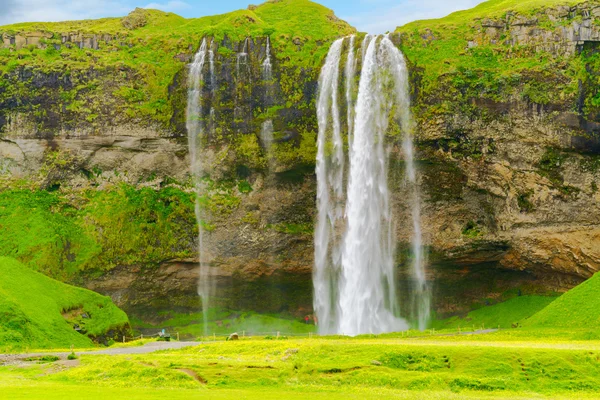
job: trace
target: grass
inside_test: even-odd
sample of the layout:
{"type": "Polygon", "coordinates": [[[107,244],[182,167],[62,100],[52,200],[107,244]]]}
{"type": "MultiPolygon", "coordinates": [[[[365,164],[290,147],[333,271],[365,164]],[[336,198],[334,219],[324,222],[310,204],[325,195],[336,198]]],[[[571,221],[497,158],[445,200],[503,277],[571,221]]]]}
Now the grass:
{"type": "Polygon", "coordinates": [[[467,328],[472,327],[481,328],[482,326],[486,328],[510,328],[515,325],[530,317],[550,304],[556,299],[555,297],[541,296],[519,296],[498,304],[483,307],[470,312],[464,317],[454,317],[444,320],[433,321],[432,327],[436,329],[451,329],[460,327],[467,328]]]}
{"type": "MultiPolygon", "coordinates": [[[[534,315],[524,323],[524,326],[542,328],[578,328],[583,329],[596,330],[600,328],[600,274],[596,274],[592,278],[577,286],[561,296],[555,301],[534,315]]],[[[600,337],[600,334],[596,333],[596,337],[600,337]]]]}
{"type": "Polygon", "coordinates": [[[128,330],[129,322],[125,313],[116,307],[109,298],[84,289],[78,288],[58,282],[28,268],[14,259],[0,257],[0,271],[2,278],[0,282],[0,349],[6,350],[23,348],[66,347],[73,345],[80,347],[92,346],[92,339],[106,335],[112,330],[128,330]],[[72,328],[76,322],[86,334],[79,333],[72,328]],[[87,314],[88,319],[81,316],[87,314]]]}
{"type": "MultiPolygon", "coordinates": [[[[234,342],[216,342],[176,351],[166,351],[145,355],[123,355],[101,356],[80,354],[80,365],[66,369],[57,369],[49,365],[34,364],[24,367],[0,366],[0,390],[12,398],[39,398],[47,391],[49,396],[65,396],[76,391],[85,398],[119,397],[136,398],[184,398],[206,397],[215,398],[297,398],[309,396],[313,398],[431,398],[435,399],[484,398],[510,399],[521,398],[594,398],[600,394],[600,341],[588,342],[584,345],[561,346],[542,337],[530,342],[516,343],[498,341],[489,336],[488,341],[474,344],[459,338],[450,338],[445,341],[389,338],[334,338],[281,340],[247,339],[234,342]]],[[[569,332],[563,329],[562,334],[567,337],[569,332]]]]}

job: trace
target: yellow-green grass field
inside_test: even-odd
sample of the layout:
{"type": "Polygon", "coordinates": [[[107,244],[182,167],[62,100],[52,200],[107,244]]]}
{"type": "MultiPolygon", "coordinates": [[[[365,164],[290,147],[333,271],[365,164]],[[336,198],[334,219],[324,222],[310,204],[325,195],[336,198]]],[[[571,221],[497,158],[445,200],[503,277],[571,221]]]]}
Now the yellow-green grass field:
{"type": "Polygon", "coordinates": [[[600,340],[571,340],[579,333],[565,330],[530,330],[521,328],[488,334],[465,336],[431,336],[405,337],[392,335],[355,338],[339,337],[268,340],[262,337],[231,341],[207,342],[198,346],[143,355],[81,355],[78,361],[35,364],[20,362],[0,366],[0,392],[3,398],[54,399],[73,397],[89,399],[127,398],[131,399],[178,398],[243,399],[308,398],[338,399],[404,398],[408,399],[515,398],[600,398],[600,340]]]}

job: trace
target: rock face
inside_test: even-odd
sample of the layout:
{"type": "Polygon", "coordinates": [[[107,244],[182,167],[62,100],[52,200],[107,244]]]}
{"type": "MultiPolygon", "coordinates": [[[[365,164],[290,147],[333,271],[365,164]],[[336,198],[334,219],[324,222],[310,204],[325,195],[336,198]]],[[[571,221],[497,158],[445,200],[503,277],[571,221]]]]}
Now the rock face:
{"type": "MultiPolygon", "coordinates": [[[[428,269],[434,292],[434,307],[440,316],[465,311],[474,303],[494,301],[512,293],[544,293],[567,290],[600,270],[600,120],[581,111],[576,93],[544,103],[522,98],[492,100],[471,95],[447,101],[458,106],[452,113],[432,114],[443,96],[466,92],[457,82],[440,75],[438,98],[424,92],[418,69],[413,72],[415,111],[418,121],[416,135],[423,206],[424,238],[429,251],[428,269]]],[[[205,228],[206,247],[218,288],[218,303],[230,308],[305,315],[312,306],[313,224],[315,212],[314,142],[316,127],[313,104],[317,88],[318,68],[284,65],[286,55],[274,51],[273,66],[276,83],[271,101],[266,105],[260,65],[265,55],[265,36],[234,42],[224,37],[215,47],[216,84],[203,87],[206,136],[204,169],[213,184],[210,190],[210,217],[205,228]],[[260,139],[260,126],[267,117],[273,120],[276,140],[271,156],[260,139]],[[240,65],[238,55],[245,47],[249,56],[240,65]]],[[[127,123],[122,114],[101,111],[94,125],[68,122],[49,114],[14,113],[9,101],[0,106],[0,170],[14,178],[37,179],[50,154],[61,151],[72,155],[70,164],[58,169],[65,172],[39,183],[45,189],[58,182],[67,188],[105,190],[122,183],[155,188],[172,185],[191,191],[183,106],[175,110],[169,126],[127,123]],[[93,186],[85,171],[96,174],[93,186]]],[[[144,261],[123,263],[110,271],[79,276],[88,288],[109,295],[129,313],[153,322],[158,311],[195,311],[199,309],[197,260],[188,258],[149,263],[144,261]]],[[[546,10],[536,16],[507,15],[504,19],[478,19],[474,36],[464,38],[465,49],[493,44],[561,55],[572,61],[584,50],[585,42],[599,39],[599,8],[587,3],[575,7],[546,10]],[[561,29],[544,30],[546,20],[560,21],[561,29]]],[[[407,284],[411,227],[405,223],[408,212],[403,193],[403,166],[398,148],[391,149],[396,154],[390,171],[398,245],[397,268],[401,291],[407,284]]],[[[59,74],[44,74],[24,69],[10,74],[12,82],[49,88],[42,96],[29,99],[31,105],[48,103],[48,110],[58,110],[54,101],[72,78],[59,74]]],[[[183,62],[169,90],[169,102],[185,98],[185,66],[196,50],[192,48],[172,55],[183,62]]],[[[109,73],[89,71],[92,78],[109,88],[109,73]]],[[[5,36],[3,41],[11,46],[31,39],[5,36]]],[[[436,34],[429,31],[422,39],[435,44],[436,34]]],[[[198,238],[189,239],[190,254],[194,254],[198,238]]],[[[540,74],[527,81],[548,84],[540,74]]],[[[289,38],[302,49],[303,38],[289,38]]],[[[67,42],[87,40],[73,35],[67,42]]],[[[323,56],[329,43],[321,43],[323,56]]]]}

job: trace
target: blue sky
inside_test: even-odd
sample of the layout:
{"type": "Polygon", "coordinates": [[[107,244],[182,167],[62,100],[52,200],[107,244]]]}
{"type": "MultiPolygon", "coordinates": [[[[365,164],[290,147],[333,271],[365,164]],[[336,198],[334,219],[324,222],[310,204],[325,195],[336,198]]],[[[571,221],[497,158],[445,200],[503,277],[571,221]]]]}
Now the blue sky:
{"type": "MultiPolygon", "coordinates": [[[[155,8],[173,12],[186,17],[197,17],[222,13],[247,7],[251,0],[90,0],[0,0],[0,25],[18,22],[33,21],[53,21],[94,18],[125,15],[135,7],[155,8]]],[[[441,17],[457,10],[470,8],[484,0],[321,0],[320,3],[334,10],[337,16],[346,20],[360,30],[372,33],[381,33],[414,20],[441,17]]],[[[263,0],[255,0],[256,4],[263,0]]]]}

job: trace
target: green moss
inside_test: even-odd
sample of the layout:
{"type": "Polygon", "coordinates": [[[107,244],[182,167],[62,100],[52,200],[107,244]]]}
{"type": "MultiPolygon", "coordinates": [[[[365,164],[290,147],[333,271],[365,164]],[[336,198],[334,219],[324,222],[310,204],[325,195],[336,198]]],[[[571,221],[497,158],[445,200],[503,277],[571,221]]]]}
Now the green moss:
{"type": "Polygon", "coordinates": [[[35,269],[62,280],[70,280],[81,274],[110,270],[116,266],[138,264],[153,265],[170,258],[189,257],[194,253],[190,240],[197,231],[194,209],[194,195],[172,187],[167,187],[157,191],[149,188],[137,189],[126,184],[99,191],[92,190],[76,191],[48,191],[24,189],[0,190],[0,228],[3,233],[0,237],[0,254],[14,257],[35,269]]]}
{"type": "Polygon", "coordinates": [[[469,221],[464,227],[462,231],[463,235],[469,238],[476,238],[483,235],[482,227],[479,226],[479,224],[473,221],[469,221]]]}
{"type": "Polygon", "coordinates": [[[517,203],[521,212],[526,212],[524,213],[532,212],[535,208],[533,204],[530,200],[531,196],[533,195],[533,191],[526,191],[528,192],[518,194],[517,199],[517,203]]]}
{"type": "Polygon", "coordinates": [[[294,235],[301,235],[312,234],[314,229],[312,223],[302,223],[298,224],[292,223],[279,223],[272,225],[267,225],[267,229],[273,229],[278,232],[294,235]]]}

